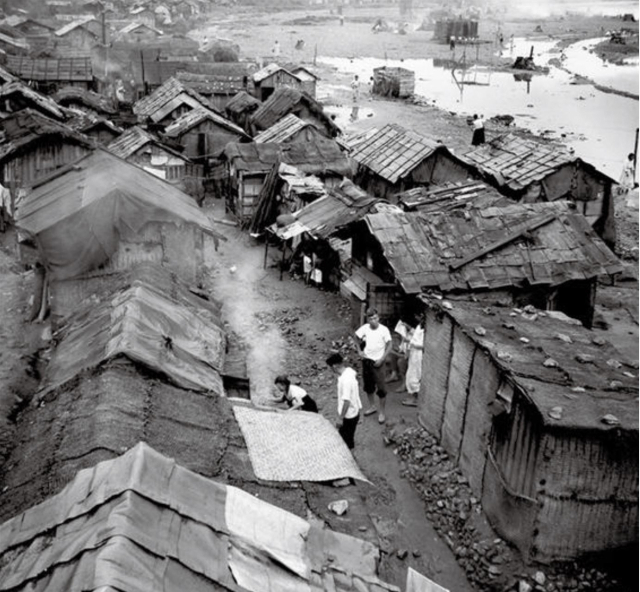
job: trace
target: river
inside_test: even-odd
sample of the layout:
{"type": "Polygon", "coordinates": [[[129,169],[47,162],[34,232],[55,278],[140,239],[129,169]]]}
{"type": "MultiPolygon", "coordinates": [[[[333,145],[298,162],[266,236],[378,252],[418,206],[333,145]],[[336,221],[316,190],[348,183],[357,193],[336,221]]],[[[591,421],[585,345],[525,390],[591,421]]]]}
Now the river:
{"type": "MultiPolygon", "coordinates": [[[[436,65],[432,59],[389,60],[370,58],[353,59],[345,58],[318,58],[319,62],[332,66],[343,72],[358,74],[361,80],[368,80],[375,67],[387,65],[408,68],[416,73],[415,92],[442,108],[462,115],[483,114],[486,120],[496,115],[512,115],[516,126],[531,130],[533,133],[560,140],[574,148],[577,155],[617,180],[627,154],[633,151],[638,118],[638,100],[601,91],[589,84],[576,84],[574,73],[586,76],[598,83],[620,90],[638,93],[638,64],[619,66],[604,63],[588,50],[599,40],[586,40],[564,48],[563,68],[549,66],[549,74],[535,74],[519,81],[512,73],[494,72],[487,68],[475,67],[463,72],[457,70],[455,80],[450,68],[436,65]]],[[[513,39],[513,55],[528,55],[533,45],[536,64],[545,65],[552,58],[561,58],[555,41],[545,38],[513,39]]],[[[512,50],[508,41],[503,53],[507,58],[512,50]]]]}

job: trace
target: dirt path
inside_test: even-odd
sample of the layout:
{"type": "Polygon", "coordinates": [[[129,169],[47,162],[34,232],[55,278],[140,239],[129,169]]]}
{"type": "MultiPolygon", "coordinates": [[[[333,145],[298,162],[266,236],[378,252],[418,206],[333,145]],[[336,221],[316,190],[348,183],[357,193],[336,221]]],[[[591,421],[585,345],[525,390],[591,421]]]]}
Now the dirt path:
{"type": "MultiPolygon", "coordinates": [[[[206,256],[211,271],[209,283],[213,293],[223,304],[223,312],[230,328],[246,340],[249,347],[248,370],[252,385],[252,400],[262,402],[270,395],[274,377],[279,373],[287,373],[293,381],[303,386],[318,403],[321,413],[331,421],[336,419],[334,379],[323,362],[333,346],[345,342],[350,332],[347,309],[339,294],[322,292],[286,275],[281,282],[276,267],[279,251],[271,249],[267,269],[263,269],[264,248],[247,234],[234,227],[220,225],[219,230],[230,239],[221,245],[217,253],[211,249],[206,256]]],[[[372,538],[383,551],[381,578],[404,587],[407,566],[412,566],[451,590],[469,592],[473,590],[453,555],[426,518],[422,501],[408,482],[400,476],[400,465],[392,448],[385,446],[382,427],[373,419],[365,418],[357,428],[355,458],[372,485],[356,484],[357,495],[349,497],[356,505],[342,518],[332,520],[331,526],[355,536],[372,538]],[[374,526],[375,533],[364,532],[360,518],[364,512],[374,526]],[[404,559],[397,557],[403,550],[408,551],[404,559]]],[[[415,424],[414,410],[400,406],[401,394],[390,396],[388,430],[398,423],[403,427],[415,424]]],[[[328,495],[341,496],[340,490],[329,489],[328,495]]],[[[220,219],[221,213],[216,211],[214,217],[220,219]]]]}

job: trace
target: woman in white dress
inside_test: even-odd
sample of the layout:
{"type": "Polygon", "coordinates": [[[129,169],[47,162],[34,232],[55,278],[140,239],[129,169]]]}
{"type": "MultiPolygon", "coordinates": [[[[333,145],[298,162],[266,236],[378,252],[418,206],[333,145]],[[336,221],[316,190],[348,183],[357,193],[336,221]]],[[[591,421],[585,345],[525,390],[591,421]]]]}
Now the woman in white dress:
{"type": "Polygon", "coordinates": [[[408,397],[402,401],[402,405],[416,407],[417,406],[418,392],[419,394],[422,369],[422,362],[424,343],[424,321],[421,320],[412,333],[409,339],[407,349],[408,363],[405,381],[406,389],[408,393],[408,397]]]}

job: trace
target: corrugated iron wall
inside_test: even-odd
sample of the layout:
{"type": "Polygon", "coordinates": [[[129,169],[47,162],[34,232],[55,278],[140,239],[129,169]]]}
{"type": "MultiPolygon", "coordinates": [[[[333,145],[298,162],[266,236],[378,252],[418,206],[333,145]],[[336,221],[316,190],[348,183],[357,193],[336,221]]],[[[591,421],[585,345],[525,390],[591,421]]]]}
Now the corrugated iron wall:
{"type": "Polygon", "coordinates": [[[573,558],[580,554],[614,548],[638,542],[638,435],[612,430],[605,432],[549,433],[545,435],[542,447],[538,500],[541,504],[537,519],[532,557],[539,561],[573,558]]]}

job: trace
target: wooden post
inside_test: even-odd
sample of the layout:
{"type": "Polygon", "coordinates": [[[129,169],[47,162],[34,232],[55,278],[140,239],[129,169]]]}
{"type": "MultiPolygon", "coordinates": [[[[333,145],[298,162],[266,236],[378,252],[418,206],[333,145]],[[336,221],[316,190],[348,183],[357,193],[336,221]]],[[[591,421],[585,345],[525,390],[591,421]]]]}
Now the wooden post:
{"type": "Polygon", "coordinates": [[[263,265],[263,269],[266,269],[267,263],[268,252],[268,248],[269,242],[268,244],[269,237],[268,233],[265,233],[265,248],[263,265]]]}
{"type": "Polygon", "coordinates": [[[279,278],[282,282],[284,271],[285,257],[287,245],[287,240],[283,241],[282,250],[282,255],[280,269],[280,274],[279,278]]]}
{"type": "Polygon", "coordinates": [[[634,167],[633,166],[634,176],[634,185],[635,183],[637,167],[637,159],[638,149],[639,135],[640,129],[636,128],[635,136],[634,149],[634,157],[633,161],[634,167]]]}

